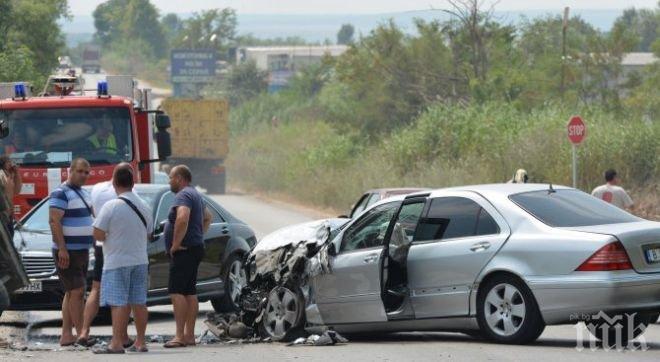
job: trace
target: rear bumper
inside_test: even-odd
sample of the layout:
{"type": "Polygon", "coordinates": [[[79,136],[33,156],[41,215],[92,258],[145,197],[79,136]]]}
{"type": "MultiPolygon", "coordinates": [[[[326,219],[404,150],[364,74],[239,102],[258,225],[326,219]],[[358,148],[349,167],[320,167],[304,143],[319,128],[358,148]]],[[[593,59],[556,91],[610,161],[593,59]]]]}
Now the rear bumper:
{"type": "Polygon", "coordinates": [[[620,272],[577,272],[564,276],[542,277],[530,277],[525,279],[535,297],[546,324],[558,324],[575,322],[589,319],[600,312],[611,313],[619,312],[660,311],[660,274],[639,274],[633,271],[624,271],[620,272]]]}

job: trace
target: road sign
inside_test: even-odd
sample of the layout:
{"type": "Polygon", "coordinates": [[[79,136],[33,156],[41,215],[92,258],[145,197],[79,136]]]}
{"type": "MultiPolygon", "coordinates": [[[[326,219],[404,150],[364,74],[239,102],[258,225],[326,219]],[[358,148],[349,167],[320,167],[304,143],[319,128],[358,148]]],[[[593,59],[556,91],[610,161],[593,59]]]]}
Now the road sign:
{"type": "Polygon", "coordinates": [[[584,140],[586,133],[586,126],[581,117],[579,116],[572,116],[567,126],[568,136],[569,140],[575,145],[580,144],[584,140]]]}
{"type": "Polygon", "coordinates": [[[176,49],[171,51],[171,83],[210,83],[215,80],[217,55],[216,51],[212,49],[176,49]]]}
{"type": "Polygon", "coordinates": [[[576,188],[577,186],[577,157],[576,146],[581,143],[584,139],[586,135],[586,126],[584,122],[580,116],[572,116],[567,125],[568,137],[572,145],[572,171],[573,187],[576,188]]]}

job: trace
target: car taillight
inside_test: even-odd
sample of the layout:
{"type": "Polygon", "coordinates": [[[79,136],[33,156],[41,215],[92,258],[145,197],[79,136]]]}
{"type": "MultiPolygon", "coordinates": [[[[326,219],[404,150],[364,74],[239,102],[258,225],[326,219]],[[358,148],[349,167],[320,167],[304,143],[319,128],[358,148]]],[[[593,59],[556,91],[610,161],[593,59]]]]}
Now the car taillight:
{"type": "Polygon", "coordinates": [[[632,264],[622,244],[618,241],[606,245],[597,251],[575,270],[578,271],[602,271],[625,270],[632,269],[632,264]]]}

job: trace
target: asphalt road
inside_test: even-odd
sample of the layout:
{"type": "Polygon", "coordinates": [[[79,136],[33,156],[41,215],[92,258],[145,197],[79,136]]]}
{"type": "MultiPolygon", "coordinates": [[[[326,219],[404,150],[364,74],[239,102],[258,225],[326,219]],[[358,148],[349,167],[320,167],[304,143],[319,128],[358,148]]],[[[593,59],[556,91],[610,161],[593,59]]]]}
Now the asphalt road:
{"type": "MultiPolygon", "coordinates": [[[[350,360],[405,361],[450,359],[455,360],[484,360],[507,361],[533,360],[538,361],[578,361],[643,360],[660,361],[660,324],[650,326],[644,335],[648,351],[639,351],[590,350],[588,340],[583,345],[584,349],[577,350],[578,332],[575,326],[548,327],[537,342],[528,346],[510,346],[494,344],[453,333],[404,333],[352,340],[346,345],[327,347],[288,346],[276,343],[262,344],[209,344],[183,350],[164,350],[159,343],[150,343],[151,352],[146,355],[126,355],[121,359],[147,361],[179,361],[183,359],[208,360],[237,360],[252,361],[306,359],[324,361],[350,360]]],[[[9,337],[16,343],[26,343],[29,351],[0,350],[0,361],[22,361],[26,359],[52,362],[85,360],[104,361],[110,359],[106,356],[97,356],[86,350],[62,349],[56,345],[58,334],[59,314],[55,312],[5,313],[0,320],[0,336],[9,337]]],[[[306,221],[323,216],[312,211],[281,203],[269,202],[245,195],[225,195],[213,197],[231,212],[251,225],[260,237],[283,226],[306,221]]],[[[150,322],[147,333],[156,339],[165,338],[173,334],[174,324],[170,306],[150,307],[150,322]]],[[[212,310],[210,303],[204,303],[201,308],[196,331],[198,336],[206,330],[203,324],[205,313],[212,310]]],[[[111,336],[110,325],[99,325],[93,327],[93,334],[101,336],[111,336]]],[[[588,333],[583,330],[583,335],[588,338],[588,333]]]]}

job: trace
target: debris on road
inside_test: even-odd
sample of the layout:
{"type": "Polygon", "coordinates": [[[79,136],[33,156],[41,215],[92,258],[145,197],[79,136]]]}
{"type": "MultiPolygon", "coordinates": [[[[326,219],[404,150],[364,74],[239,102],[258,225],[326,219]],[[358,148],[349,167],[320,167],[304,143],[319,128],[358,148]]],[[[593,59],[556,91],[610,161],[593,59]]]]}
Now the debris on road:
{"type": "Polygon", "coordinates": [[[335,331],[329,330],[320,335],[313,334],[306,338],[301,337],[290,343],[287,345],[290,346],[304,345],[313,346],[326,346],[340,344],[344,344],[348,342],[348,340],[335,331]]]}

